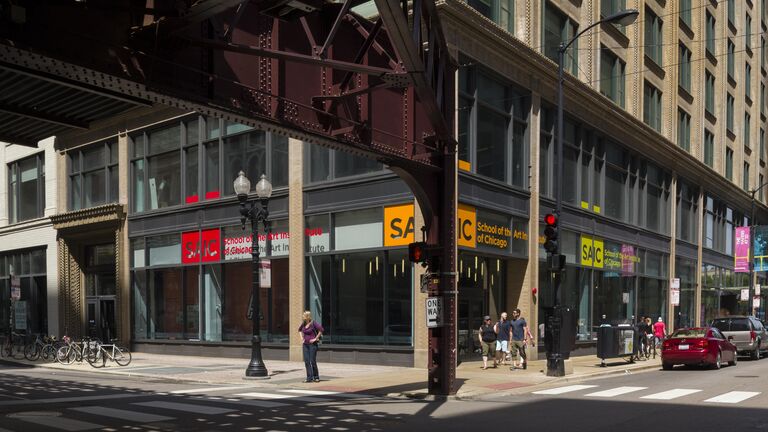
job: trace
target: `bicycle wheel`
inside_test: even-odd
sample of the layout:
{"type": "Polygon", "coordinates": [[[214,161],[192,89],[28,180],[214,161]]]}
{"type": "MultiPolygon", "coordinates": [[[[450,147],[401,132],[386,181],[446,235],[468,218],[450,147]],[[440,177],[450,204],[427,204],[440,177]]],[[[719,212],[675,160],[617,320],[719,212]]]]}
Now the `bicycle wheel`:
{"type": "Polygon", "coordinates": [[[24,346],[23,355],[27,360],[32,361],[36,361],[40,356],[40,350],[39,346],[35,343],[24,346]]]}
{"type": "Polygon", "coordinates": [[[25,346],[21,343],[17,343],[12,346],[11,354],[12,358],[20,360],[24,358],[24,350],[25,346]]]}
{"type": "Polygon", "coordinates": [[[92,355],[89,354],[86,358],[86,360],[92,367],[97,368],[101,368],[105,366],[106,362],[106,352],[102,348],[98,348],[96,353],[92,355]]]}
{"type": "Polygon", "coordinates": [[[130,352],[127,348],[121,347],[115,347],[114,360],[118,365],[122,366],[126,366],[131,363],[132,357],[130,352]]]}
{"type": "Polygon", "coordinates": [[[52,362],[56,360],[56,350],[52,344],[48,344],[43,347],[42,346],[40,357],[42,360],[52,362]]]}
{"type": "Polygon", "coordinates": [[[63,346],[56,352],[56,359],[59,363],[68,365],[73,363],[76,357],[76,353],[74,349],[70,346],[63,346]]]}

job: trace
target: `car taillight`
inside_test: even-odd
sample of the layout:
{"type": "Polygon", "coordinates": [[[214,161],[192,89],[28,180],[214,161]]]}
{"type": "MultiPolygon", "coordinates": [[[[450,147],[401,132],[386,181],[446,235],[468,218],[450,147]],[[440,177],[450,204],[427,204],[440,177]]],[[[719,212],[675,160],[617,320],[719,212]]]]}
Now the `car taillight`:
{"type": "Polygon", "coordinates": [[[695,346],[700,349],[706,349],[708,346],[708,340],[704,339],[702,340],[700,340],[696,341],[695,346]]]}
{"type": "Polygon", "coordinates": [[[755,331],[753,330],[754,331],[750,331],[750,336],[752,344],[756,339],[757,336],[755,331]]]}
{"type": "Polygon", "coordinates": [[[666,350],[671,349],[672,345],[672,342],[669,340],[665,340],[662,345],[662,350],[666,350]]]}

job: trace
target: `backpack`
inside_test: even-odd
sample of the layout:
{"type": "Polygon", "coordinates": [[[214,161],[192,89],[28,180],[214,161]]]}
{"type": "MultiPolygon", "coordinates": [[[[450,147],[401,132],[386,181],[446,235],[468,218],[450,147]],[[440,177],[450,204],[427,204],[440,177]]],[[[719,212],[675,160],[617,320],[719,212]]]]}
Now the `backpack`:
{"type": "Polygon", "coordinates": [[[315,342],[319,345],[318,346],[322,345],[322,336],[323,335],[319,334],[317,322],[313,320],[312,323],[312,327],[315,333],[316,338],[317,336],[317,341],[315,342]]]}

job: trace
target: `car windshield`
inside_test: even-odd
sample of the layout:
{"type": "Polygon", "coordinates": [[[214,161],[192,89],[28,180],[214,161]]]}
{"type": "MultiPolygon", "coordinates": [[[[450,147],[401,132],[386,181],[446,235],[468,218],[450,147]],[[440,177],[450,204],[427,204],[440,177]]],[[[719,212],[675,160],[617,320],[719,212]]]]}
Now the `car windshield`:
{"type": "Polygon", "coordinates": [[[733,319],[730,323],[730,327],[729,331],[750,331],[751,329],[747,319],[733,319]]]}
{"type": "Polygon", "coordinates": [[[672,338],[700,338],[705,337],[706,333],[706,329],[682,329],[677,331],[670,336],[672,338]]]}

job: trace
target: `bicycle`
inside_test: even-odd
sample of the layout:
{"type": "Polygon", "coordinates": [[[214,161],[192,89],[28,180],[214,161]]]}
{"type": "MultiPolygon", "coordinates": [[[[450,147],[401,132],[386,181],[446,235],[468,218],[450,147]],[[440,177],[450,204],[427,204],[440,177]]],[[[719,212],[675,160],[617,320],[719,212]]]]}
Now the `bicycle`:
{"type": "Polygon", "coordinates": [[[131,361],[132,357],[130,352],[127,348],[121,347],[113,343],[114,344],[98,344],[97,347],[96,355],[91,357],[86,357],[86,360],[92,367],[97,368],[105,367],[107,359],[113,361],[121,366],[127,366],[131,361]]]}
{"type": "Polygon", "coordinates": [[[100,342],[90,338],[86,338],[82,341],[72,341],[70,337],[64,335],[63,340],[65,344],[58,349],[56,353],[56,359],[59,363],[69,365],[76,361],[81,362],[88,359],[95,359],[97,352],[96,348],[100,342]]]}
{"type": "Polygon", "coordinates": [[[25,346],[24,351],[24,357],[31,361],[34,361],[41,357],[45,361],[56,361],[56,352],[58,348],[58,343],[55,336],[46,336],[42,337],[38,334],[36,337],[35,341],[25,346]]]}
{"type": "Polygon", "coordinates": [[[24,359],[24,346],[25,348],[24,337],[25,335],[18,333],[12,332],[10,337],[6,336],[4,341],[0,350],[0,356],[5,357],[16,359],[24,359]]]}

